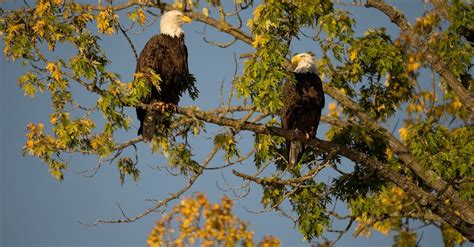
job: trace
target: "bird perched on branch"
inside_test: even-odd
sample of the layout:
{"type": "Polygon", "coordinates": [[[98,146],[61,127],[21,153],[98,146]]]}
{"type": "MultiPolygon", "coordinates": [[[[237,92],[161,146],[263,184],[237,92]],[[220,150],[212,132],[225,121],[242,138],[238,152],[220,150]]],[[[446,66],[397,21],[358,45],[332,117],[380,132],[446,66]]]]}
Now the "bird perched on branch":
{"type": "MultiPolygon", "coordinates": [[[[188,91],[192,98],[197,97],[197,90],[194,84],[194,77],[189,73],[188,64],[188,52],[185,44],[183,31],[181,27],[183,23],[191,23],[191,19],[182,12],[174,9],[163,14],[160,21],[160,34],[152,37],[146,44],[138,58],[136,69],[136,73],[147,74],[150,70],[161,78],[159,83],[151,83],[151,92],[141,101],[145,104],[160,102],[166,104],[163,106],[172,106],[177,105],[184,91],[188,91]]],[[[137,107],[136,110],[140,125],[138,131],[138,135],[142,135],[145,140],[151,140],[155,133],[157,125],[163,124],[165,116],[163,110],[149,110],[137,107]]]]}
{"type": "MultiPolygon", "coordinates": [[[[321,112],[325,104],[321,78],[317,74],[317,70],[315,64],[314,55],[310,53],[301,53],[294,56],[291,60],[294,70],[295,83],[289,82],[285,87],[283,99],[284,106],[281,113],[282,128],[289,130],[300,130],[308,139],[316,136],[317,130],[321,115],[321,112]]],[[[287,141],[286,144],[288,152],[287,155],[289,166],[294,167],[298,164],[304,152],[304,144],[300,141],[287,141]]]]}

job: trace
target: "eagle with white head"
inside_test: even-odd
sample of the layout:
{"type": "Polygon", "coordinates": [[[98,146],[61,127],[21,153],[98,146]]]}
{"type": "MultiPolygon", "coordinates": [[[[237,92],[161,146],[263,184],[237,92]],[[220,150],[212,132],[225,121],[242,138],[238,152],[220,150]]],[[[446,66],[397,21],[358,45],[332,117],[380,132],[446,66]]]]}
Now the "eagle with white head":
{"type": "MultiPolygon", "coordinates": [[[[281,124],[283,129],[301,131],[308,138],[315,138],[321,115],[321,112],[325,105],[324,94],[320,77],[317,74],[314,57],[311,53],[301,53],[294,56],[291,60],[294,70],[295,83],[287,83],[284,90],[285,94],[283,98],[284,104],[281,114],[281,124]]],[[[294,167],[298,164],[304,153],[305,147],[301,141],[287,141],[286,145],[288,150],[287,159],[290,167],[294,167]]]]}
{"type": "MultiPolygon", "coordinates": [[[[184,33],[181,26],[186,23],[191,23],[191,19],[182,12],[174,9],[163,14],[160,21],[160,34],[152,37],[146,44],[139,56],[136,68],[136,73],[146,73],[150,69],[155,73],[159,75],[161,80],[158,89],[155,85],[150,85],[152,91],[141,101],[145,104],[159,102],[175,105],[178,103],[184,91],[188,90],[192,98],[197,96],[197,89],[195,88],[193,76],[189,73],[188,64],[188,52],[185,44],[184,33]]],[[[157,125],[163,124],[164,120],[163,112],[156,110],[149,110],[138,107],[136,108],[137,116],[140,122],[140,126],[138,130],[138,135],[142,135],[145,141],[151,140],[155,133],[157,125]]]]}

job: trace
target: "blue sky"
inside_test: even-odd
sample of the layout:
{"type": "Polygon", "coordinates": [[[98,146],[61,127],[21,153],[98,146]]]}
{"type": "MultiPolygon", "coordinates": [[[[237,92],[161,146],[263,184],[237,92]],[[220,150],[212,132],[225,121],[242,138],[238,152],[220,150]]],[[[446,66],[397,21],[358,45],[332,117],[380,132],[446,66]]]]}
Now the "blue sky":
{"type": "MultiPolygon", "coordinates": [[[[144,246],[147,235],[160,215],[154,214],[136,222],[125,224],[108,224],[91,227],[82,226],[79,222],[92,223],[98,218],[113,219],[120,217],[118,202],[130,217],[153,205],[143,199],[163,199],[170,193],[178,191],[184,184],[184,178],[168,175],[166,171],[151,168],[166,165],[166,160],[159,156],[153,156],[145,144],[139,144],[141,179],[137,184],[129,179],[121,186],[116,165],[104,165],[92,179],[76,173],[95,166],[97,161],[94,157],[74,156],[62,182],[55,181],[49,173],[46,165],[35,158],[20,155],[25,141],[26,126],[30,122],[49,122],[50,104],[48,94],[39,94],[35,98],[25,97],[15,80],[26,71],[19,61],[5,61],[3,54],[0,59],[0,78],[2,85],[0,103],[2,116],[0,136],[0,220],[0,246],[144,246]]],[[[194,103],[187,96],[181,101],[181,105],[194,104],[205,110],[219,106],[219,95],[221,81],[225,80],[227,89],[234,72],[234,54],[251,51],[250,47],[240,42],[229,48],[223,49],[205,44],[200,33],[204,24],[196,22],[184,27],[189,54],[190,71],[197,76],[200,96],[194,103]]],[[[273,213],[251,214],[243,208],[261,211],[259,202],[261,194],[259,187],[253,186],[249,196],[236,202],[235,211],[241,218],[250,222],[256,234],[256,239],[261,239],[263,235],[271,234],[281,239],[283,246],[305,246],[302,237],[288,220],[273,213]]],[[[110,70],[121,73],[124,82],[131,79],[135,66],[134,58],[124,37],[119,34],[110,38],[104,36],[101,44],[112,62],[110,70]]],[[[230,169],[207,172],[186,195],[199,191],[207,193],[211,201],[216,202],[225,194],[217,185],[225,187],[224,180],[236,186],[243,182],[231,175],[230,169]]],[[[357,34],[362,34],[370,27],[386,27],[391,34],[396,35],[397,31],[385,16],[362,7],[349,8],[357,22],[357,34]]],[[[336,246],[391,246],[392,238],[373,232],[373,237],[368,240],[363,237],[353,238],[349,232],[336,246]]],[[[411,22],[425,10],[421,0],[390,1],[406,12],[411,22]]],[[[423,231],[422,246],[443,246],[437,229],[429,228],[423,231]]],[[[141,50],[148,39],[159,30],[156,24],[145,32],[131,36],[137,50],[141,50]]],[[[197,160],[202,160],[212,147],[209,140],[202,138],[194,141],[197,160]]],[[[292,44],[292,53],[313,50],[318,55],[317,44],[307,41],[292,44]]],[[[230,37],[217,33],[208,27],[209,37],[218,41],[229,41],[230,37]]],[[[119,139],[124,140],[135,137],[136,127],[126,133],[122,133],[119,139]]],[[[22,1],[17,0],[1,3],[2,7],[9,8],[21,5],[22,1]]],[[[248,162],[232,168],[252,172],[252,164],[248,162]]],[[[80,102],[91,102],[94,98],[77,91],[80,102]]],[[[58,57],[71,52],[64,48],[58,48],[58,57]]],[[[321,139],[327,127],[323,126],[318,135],[321,139]]],[[[215,133],[218,129],[214,127],[208,129],[209,134],[215,133]]],[[[252,140],[248,135],[241,143],[248,143],[252,140]]],[[[219,160],[215,160],[210,166],[219,166],[219,160]]],[[[134,109],[128,112],[135,119],[134,109]]],[[[327,97],[327,104],[332,100],[327,97]]],[[[0,47],[3,51],[3,42],[0,47]]]]}

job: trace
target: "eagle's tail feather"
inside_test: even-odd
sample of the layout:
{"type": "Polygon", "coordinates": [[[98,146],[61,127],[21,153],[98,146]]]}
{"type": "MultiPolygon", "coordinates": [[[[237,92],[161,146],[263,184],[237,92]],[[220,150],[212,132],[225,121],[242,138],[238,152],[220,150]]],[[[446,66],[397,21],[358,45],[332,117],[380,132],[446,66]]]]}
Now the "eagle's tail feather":
{"type": "Polygon", "coordinates": [[[298,164],[302,156],[303,152],[303,143],[300,141],[291,141],[289,147],[289,153],[288,158],[289,166],[293,168],[294,167],[298,164]]]}
{"type": "Polygon", "coordinates": [[[142,135],[143,131],[143,124],[144,123],[140,122],[140,125],[138,130],[137,133],[138,136],[142,135]]]}

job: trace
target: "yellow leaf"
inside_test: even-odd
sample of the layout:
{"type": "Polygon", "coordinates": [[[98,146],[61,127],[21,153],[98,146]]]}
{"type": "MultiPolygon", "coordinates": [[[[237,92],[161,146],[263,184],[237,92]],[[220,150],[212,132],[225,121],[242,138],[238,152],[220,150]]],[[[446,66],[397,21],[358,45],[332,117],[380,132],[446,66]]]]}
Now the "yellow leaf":
{"type": "Polygon", "coordinates": [[[85,23],[88,22],[93,19],[93,15],[89,13],[84,13],[78,16],[78,20],[85,23]]]}
{"type": "Polygon", "coordinates": [[[389,221],[380,221],[375,223],[373,228],[378,231],[382,233],[384,235],[388,235],[391,229],[391,225],[389,221]]]}
{"type": "Polygon", "coordinates": [[[385,153],[387,155],[387,159],[390,160],[393,158],[393,154],[394,154],[392,149],[388,148],[386,148],[385,153]]]}
{"type": "Polygon", "coordinates": [[[45,23],[43,20],[38,20],[40,21],[37,21],[35,25],[34,25],[32,29],[33,29],[35,33],[36,33],[41,37],[43,37],[44,33],[44,29],[45,23]]]}
{"type": "Polygon", "coordinates": [[[344,95],[347,95],[347,93],[345,89],[344,88],[340,88],[342,89],[338,89],[340,90],[338,91],[344,95]]]}
{"type": "Polygon", "coordinates": [[[115,32],[114,25],[118,18],[118,15],[114,14],[113,13],[111,9],[107,9],[102,11],[96,16],[97,26],[98,28],[101,33],[105,33],[111,35],[115,32]]]}
{"type": "Polygon", "coordinates": [[[58,119],[57,118],[56,116],[52,116],[50,120],[50,123],[54,125],[55,124],[56,124],[58,119]]]}
{"type": "Polygon", "coordinates": [[[9,48],[10,47],[6,46],[5,47],[3,50],[3,52],[6,58],[8,56],[9,48]]]}
{"type": "Polygon", "coordinates": [[[408,131],[407,128],[403,127],[398,130],[400,135],[400,138],[404,141],[406,141],[408,135],[408,131]]]}
{"type": "Polygon", "coordinates": [[[51,77],[57,81],[61,80],[61,72],[58,67],[55,63],[47,63],[46,69],[51,72],[51,77]]]}
{"type": "Polygon", "coordinates": [[[203,8],[202,12],[204,16],[205,15],[207,18],[209,16],[209,12],[208,8],[203,8]]]}
{"type": "Polygon", "coordinates": [[[459,97],[456,96],[454,99],[453,103],[452,101],[452,105],[455,109],[459,109],[464,105],[460,102],[459,97]]]}
{"type": "Polygon", "coordinates": [[[413,53],[408,55],[408,63],[406,68],[408,72],[412,72],[417,70],[420,66],[419,59],[420,61],[420,57],[421,58],[419,54],[413,53]]]}
{"type": "Polygon", "coordinates": [[[261,5],[259,6],[255,9],[253,14],[254,16],[253,15],[253,20],[258,20],[260,17],[264,8],[264,7],[265,6],[261,5]]]}
{"type": "Polygon", "coordinates": [[[24,24],[19,24],[15,25],[12,25],[8,26],[7,31],[9,34],[13,35],[18,34],[18,32],[24,28],[24,24]]]}
{"type": "Polygon", "coordinates": [[[391,78],[390,73],[389,76],[388,74],[384,83],[385,88],[386,87],[389,87],[390,85],[391,78]]]}
{"type": "Polygon", "coordinates": [[[54,63],[47,63],[46,69],[51,72],[51,73],[55,70],[56,66],[54,63]]]}
{"type": "Polygon", "coordinates": [[[144,25],[147,18],[142,9],[140,9],[138,13],[139,20],[140,24],[144,25]]]}
{"type": "Polygon", "coordinates": [[[356,49],[354,49],[350,51],[349,57],[350,61],[353,61],[357,58],[358,52],[356,49]]]}
{"type": "Polygon", "coordinates": [[[143,73],[134,73],[134,75],[135,79],[139,79],[145,77],[145,74],[143,73]]]}
{"type": "Polygon", "coordinates": [[[173,3],[173,7],[177,8],[178,9],[183,9],[184,7],[184,5],[181,0],[176,0],[174,4],[173,3]]]}
{"type": "Polygon", "coordinates": [[[29,139],[26,144],[26,146],[28,149],[32,149],[34,145],[34,141],[30,139],[29,139]]]}
{"type": "Polygon", "coordinates": [[[386,106],[383,104],[377,107],[378,112],[379,111],[386,109],[386,106]]]}
{"type": "Polygon", "coordinates": [[[261,35],[255,35],[254,41],[253,41],[252,45],[254,48],[258,48],[257,47],[261,41],[262,40],[261,36],[262,37],[261,35]]]}
{"type": "Polygon", "coordinates": [[[50,5],[50,2],[46,1],[39,1],[36,7],[35,12],[39,16],[43,15],[44,12],[49,9],[50,5]]]}
{"type": "Polygon", "coordinates": [[[335,102],[331,102],[330,104],[329,102],[328,108],[328,112],[329,116],[334,117],[339,117],[339,113],[337,109],[337,104],[335,102]]]}
{"type": "Polygon", "coordinates": [[[421,65],[417,62],[412,62],[414,63],[409,63],[407,66],[407,71],[410,72],[416,71],[420,66],[421,65]]]}

